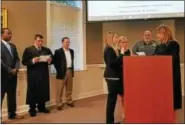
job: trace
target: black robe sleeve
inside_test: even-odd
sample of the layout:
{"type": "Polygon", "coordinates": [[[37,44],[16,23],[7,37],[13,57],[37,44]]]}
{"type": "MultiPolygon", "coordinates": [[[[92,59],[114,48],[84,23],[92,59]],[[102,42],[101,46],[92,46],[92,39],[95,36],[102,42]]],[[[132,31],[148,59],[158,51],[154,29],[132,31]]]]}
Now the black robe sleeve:
{"type": "Polygon", "coordinates": [[[53,54],[49,48],[48,51],[48,52],[50,56],[52,59],[51,63],[48,65],[54,64],[53,55],[53,54]]]}
{"type": "Polygon", "coordinates": [[[29,48],[26,48],[23,53],[22,60],[22,64],[26,66],[30,66],[33,65],[33,60],[32,62],[33,57],[30,55],[32,55],[30,51],[29,52],[29,48]]]}
{"type": "Polygon", "coordinates": [[[180,48],[178,43],[170,43],[168,46],[168,48],[166,53],[167,55],[171,55],[172,57],[173,62],[175,62],[176,59],[178,59],[178,56],[180,52],[180,48]]]}

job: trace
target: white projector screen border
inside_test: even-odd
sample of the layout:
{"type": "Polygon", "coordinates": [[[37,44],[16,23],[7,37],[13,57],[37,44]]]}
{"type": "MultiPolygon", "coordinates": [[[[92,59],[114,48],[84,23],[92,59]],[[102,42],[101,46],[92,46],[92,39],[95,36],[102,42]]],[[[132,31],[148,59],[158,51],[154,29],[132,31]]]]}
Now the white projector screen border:
{"type": "MultiPolygon", "coordinates": [[[[184,12],[179,13],[173,13],[165,14],[167,13],[157,14],[148,14],[138,15],[140,16],[136,15],[132,15],[131,18],[129,15],[125,16],[120,15],[118,16],[101,16],[98,18],[98,16],[94,18],[96,18],[98,19],[92,19],[93,17],[90,19],[89,11],[89,7],[88,2],[90,1],[87,1],[85,2],[86,6],[86,22],[100,22],[115,21],[121,21],[125,20],[123,21],[132,20],[147,20],[162,19],[169,19],[180,18],[184,18],[184,12]]],[[[151,2],[153,1],[149,1],[147,2],[151,2]]],[[[183,2],[185,1],[181,1],[179,2],[183,2]]],[[[177,1],[172,1],[175,2],[177,1]]],[[[91,0],[90,2],[92,2],[91,0]]],[[[102,2],[101,0],[100,2],[102,2]]],[[[125,2],[124,0],[123,2],[125,2]]],[[[141,2],[140,0],[139,2],[141,2]]],[[[159,2],[161,2],[160,0],[159,2]]],[[[182,10],[184,11],[184,9],[182,10]]],[[[183,5],[184,7],[184,4],[183,5]]]]}

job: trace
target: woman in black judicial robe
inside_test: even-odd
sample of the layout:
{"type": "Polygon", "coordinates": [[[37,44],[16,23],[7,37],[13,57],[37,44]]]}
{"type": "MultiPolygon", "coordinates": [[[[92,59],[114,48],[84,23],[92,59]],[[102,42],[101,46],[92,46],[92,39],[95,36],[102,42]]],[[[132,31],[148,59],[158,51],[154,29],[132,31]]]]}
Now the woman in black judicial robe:
{"type": "Polygon", "coordinates": [[[157,37],[160,42],[161,40],[161,44],[158,45],[155,51],[155,54],[158,55],[170,55],[172,56],[172,60],[173,78],[173,91],[174,109],[181,109],[182,107],[182,98],[181,81],[180,63],[180,57],[179,55],[180,51],[180,47],[177,41],[176,42],[172,36],[171,30],[165,25],[160,25],[157,29],[157,37]]]}
{"type": "Polygon", "coordinates": [[[53,56],[52,53],[49,48],[43,47],[42,45],[39,49],[37,45],[38,43],[38,46],[40,41],[39,37],[35,39],[35,45],[33,45],[25,49],[23,55],[23,59],[22,61],[23,65],[27,66],[27,84],[28,82],[27,89],[27,93],[26,104],[28,104],[30,105],[30,109],[29,111],[31,116],[36,116],[36,112],[35,107],[36,109],[36,104],[38,104],[37,108],[38,108],[40,112],[48,113],[50,112],[46,110],[45,106],[45,102],[49,101],[50,99],[49,75],[49,71],[48,67],[49,63],[47,62],[37,62],[33,63],[33,58],[38,57],[41,55],[51,55],[51,60],[53,56]]]}

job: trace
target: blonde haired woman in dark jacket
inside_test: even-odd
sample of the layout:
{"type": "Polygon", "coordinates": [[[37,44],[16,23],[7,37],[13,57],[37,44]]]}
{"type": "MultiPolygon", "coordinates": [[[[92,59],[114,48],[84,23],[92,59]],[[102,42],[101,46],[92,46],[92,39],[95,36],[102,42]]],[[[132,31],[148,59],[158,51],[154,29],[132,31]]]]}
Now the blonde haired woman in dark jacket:
{"type": "Polygon", "coordinates": [[[122,95],[123,91],[122,78],[122,60],[124,55],[127,50],[126,51],[123,47],[120,52],[119,50],[119,46],[118,41],[119,43],[119,38],[117,34],[112,32],[108,32],[105,40],[106,44],[104,51],[104,59],[106,66],[104,74],[105,79],[107,83],[108,89],[107,107],[106,110],[106,123],[111,124],[111,123],[115,123],[114,118],[114,112],[117,99],[118,94],[119,95],[122,95]]]}

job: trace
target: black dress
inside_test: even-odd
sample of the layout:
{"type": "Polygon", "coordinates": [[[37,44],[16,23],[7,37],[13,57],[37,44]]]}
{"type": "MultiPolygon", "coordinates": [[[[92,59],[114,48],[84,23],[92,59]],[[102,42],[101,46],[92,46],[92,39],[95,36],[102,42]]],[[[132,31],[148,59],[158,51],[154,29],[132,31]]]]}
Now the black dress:
{"type": "MultiPolygon", "coordinates": [[[[124,83],[123,82],[124,76],[123,72],[124,64],[122,61],[121,66],[121,70],[120,83],[120,87],[118,91],[119,91],[119,94],[124,96],[124,83]]],[[[125,56],[130,56],[131,54],[131,52],[128,48],[128,50],[124,52],[123,59],[124,57],[125,56]]],[[[121,54],[121,51],[118,52],[121,54]]]]}
{"type": "Polygon", "coordinates": [[[182,107],[182,95],[181,84],[181,80],[180,63],[180,58],[179,54],[180,52],[180,48],[179,44],[175,41],[168,41],[167,43],[158,45],[155,51],[155,55],[171,55],[172,57],[172,61],[173,59],[172,63],[173,67],[172,65],[173,73],[173,88],[174,104],[174,109],[181,109],[182,107]]]}

